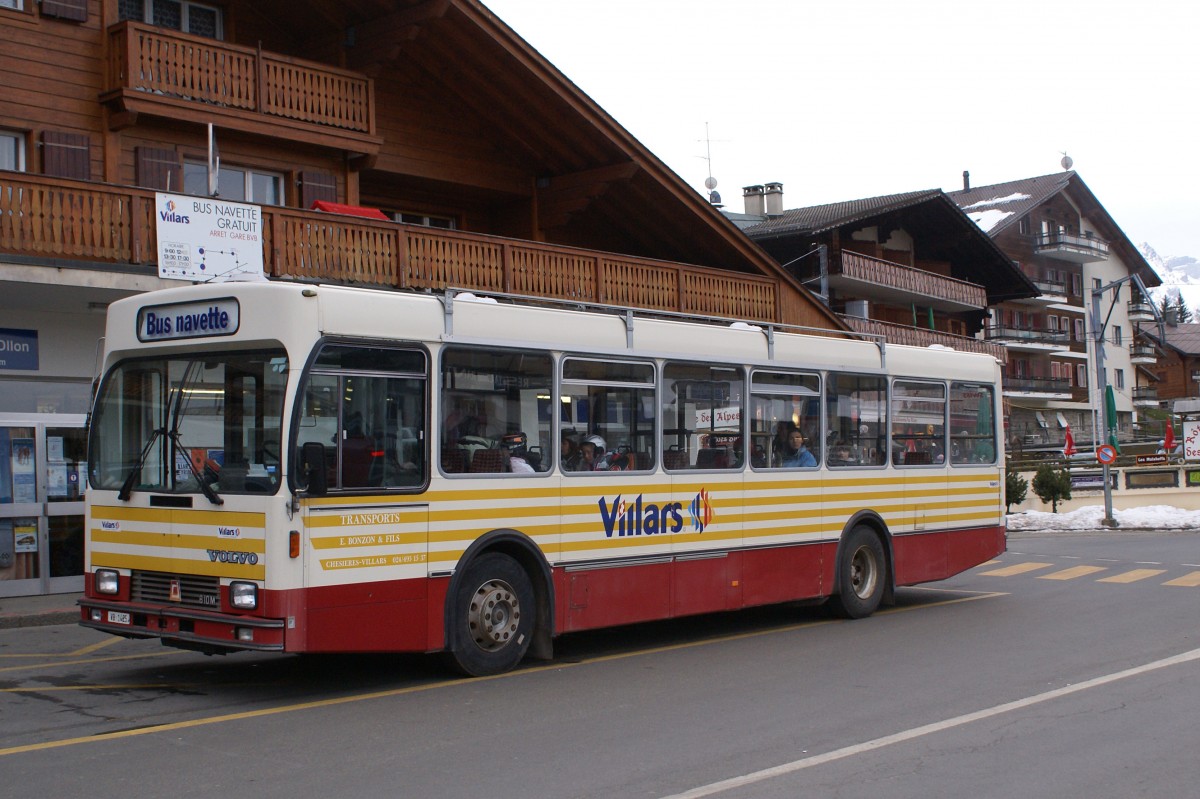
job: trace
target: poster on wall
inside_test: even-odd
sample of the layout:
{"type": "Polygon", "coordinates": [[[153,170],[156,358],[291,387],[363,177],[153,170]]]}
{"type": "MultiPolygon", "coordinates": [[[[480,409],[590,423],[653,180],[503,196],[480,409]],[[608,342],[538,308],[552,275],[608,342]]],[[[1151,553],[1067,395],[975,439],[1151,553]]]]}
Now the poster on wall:
{"type": "Polygon", "coordinates": [[[10,464],[12,479],[12,503],[32,503],[36,501],[36,473],[33,438],[13,438],[11,444],[11,451],[10,464]]]}
{"type": "Polygon", "coordinates": [[[1183,451],[1185,459],[1190,460],[1200,460],[1200,420],[1185,420],[1183,424],[1183,433],[1184,437],[1183,444],[1184,449],[1183,451]]]}
{"type": "Polygon", "coordinates": [[[38,551],[37,540],[37,528],[35,524],[16,522],[13,527],[14,537],[14,552],[19,553],[35,553],[38,551]]]}

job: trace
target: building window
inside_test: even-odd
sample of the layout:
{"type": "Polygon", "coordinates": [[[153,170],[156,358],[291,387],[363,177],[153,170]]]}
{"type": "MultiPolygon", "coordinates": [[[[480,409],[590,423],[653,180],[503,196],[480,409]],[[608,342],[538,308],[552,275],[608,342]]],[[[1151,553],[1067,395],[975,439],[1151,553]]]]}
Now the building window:
{"type": "MultiPolygon", "coordinates": [[[[256,203],[263,205],[281,205],[283,200],[283,175],[234,167],[221,166],[218,173],[218,185],[217,198],[224,200],[256,203]]],[[[184,193],[196,196],[208,196],[208,166],[202,162],[184,162],[184,193]]]]}
{"type": "Polygon", "coordinates": [[[1093,278],[1092,283],[1092,288],[1094,292],[1099,290],[1102,286],[1102,282],[1100,278],[1093,278]]]}
{"type": "Polygon", "coordinates": [[[0,8],[5,8],[17,10],[23,10],[23,0],[0,0],[0,8]]]}
{"type": "Polygon", "coordinates": [[[1019,235],[1029,235],[1031,232],[1030,216],[1026,215],[1019,220],[1019,235]]]}
{"type": "Polygon", "coordinates": [[[1083,364],[1076,365],[1076,385],[1081,388],[1086,388],[1088,384],[1087,381],[1087,367],[1083,364]]]}
{"type": "Polygon", "coordinates": [[[1076,296],[1082,296],[1082,275],[1078,273],[1071,273],[1071,280],[1072,294],[1076,296]]]}
{"type": "Polygon", "coordinates": [[[1051,378],[1056,381],[1061,378],[1060,369],[1060,364],[1057,362],[1051,362],[1051,378]]]}
{"type": "Polygon", "coordinates": [[[1115,388],[1120,389],[1125,389],[1125,374],[1123,369],[1115,369],[1115,388]]]}
{"type": "Polygon", "coordinates": [[[1115,325],[1113,329],[1113,344],[1119,346],[1123,345],[1123,332],[1121,326],[1115,325]]]}
{"type": "Polygon", "coordinates": [[[18,133],[0,130],[0,169],[12,171],[25,171],[24,137],[18,133]]]}
{"type": "Polygon", "coordinates": [[[395,221],[400,223],[452,230],[457,229],[456,221],[453,217],[416,213],[396,212],[391,215],[395,221]]]}
{"type": "Polygon", "coordinates": [[[1081,342],[1085,341],[1084,320],[1080,318],[1074,320],[1074,334],[1075,340],[1081,342]]]}
{"type": "Polygon", "coordinates": [[[119,16],[121,20],[135,20],[200,36],[218,39],[223,38],[223,22],[221,10],[213,6],[182,0],[119,0],[119,16]]]}

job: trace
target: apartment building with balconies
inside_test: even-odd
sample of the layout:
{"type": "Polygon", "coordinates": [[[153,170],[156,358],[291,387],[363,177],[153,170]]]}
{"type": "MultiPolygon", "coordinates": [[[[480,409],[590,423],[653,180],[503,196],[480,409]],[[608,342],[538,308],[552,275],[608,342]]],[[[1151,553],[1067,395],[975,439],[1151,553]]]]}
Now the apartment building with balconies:
{"type": "Polygon", "coordinates": [[[1002,344],[981,337],[989,306],[1038,296],[1038,290],[942,190],[927,190],[783,210],[781,183],[745,187],[745,213],[732,215],[745,232],[806,286],[818,293],[853,331],[883,336],[889,342],[923,346],[936,345],[987,353],[1003,361],[1010,353],[1002,344]]]}
{"type": "Polygon", "coordinates": [[[6,0],[0,3],[0,239],[0,539],[34,542],[15,559],[0,557],[0,596],[81,588],[82,495],[87,458],[84,427],[106,306],[116,298],[174,283],[159,272],[158,196],[209,197],[259,206],[262,273],[269,279],[343,283],[399,290],[439,291],[450,287],[845,331],[837,317],[478,0],[227,0],[6,0]]]}
{"type": "Polygon", "coordinates": [[[1105,423],[1096,412],[1103,407],[1096,368],[1097,331],[1101,331],[1104,343],[1104,384],[1113,387],[1121,438],[1133,437],[1138,416],[1139,369],[1145,369],[1147,353],[1138,348],[1138,326],[1156,319],[1139,285],[1150,288],[1162,282],[1075,171],[1066,170],[1060,173],[980,187],[970,187],[968,173],[964,173],[964,188],[949,195],[1007,255],[1026,278],[1038,288],[1038,294],[991,305],[984,338],[1008,349],[1004,383],[1006,422],[1011,449],[1062,445],[1068,424],[1080,449],[1094,440],[1094,425],[1105,423]],[[1099,299],[1100,319],[1094,319],[1094,298],[1099,299]]]}

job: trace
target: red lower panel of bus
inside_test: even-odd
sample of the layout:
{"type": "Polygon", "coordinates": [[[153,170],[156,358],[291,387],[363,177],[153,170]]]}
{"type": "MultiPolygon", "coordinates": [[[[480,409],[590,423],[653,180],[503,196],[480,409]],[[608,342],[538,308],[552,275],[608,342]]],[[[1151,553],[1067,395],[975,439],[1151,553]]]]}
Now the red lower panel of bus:
{"type": "MultiPolygon", "coordinates": [[[[127,602],[127,590],[116,597],[95,597],[89,574],[81,621],[87,626],[133,637],[160,637],[230,648],[284,649],[291,652],[435,651],[444,647],[444,617],[449,578],[372,583],[263,593],[261,616],[191,611],[172,606],[149,606],[127,602]],[[253,644],[238,640],[239,628],[255,627],[253,644]]],[[[832,591],[837,551],[836,541],[812,545],[736,551],[606,568],[555,569],[555,634],[826,596],[832,591]]],[[[910,585],[944,579],[1000,555],[1006,547],[1003,526],[948,532],[913,533],[892,537],[892,551],[895,585],[910,585]]]]}

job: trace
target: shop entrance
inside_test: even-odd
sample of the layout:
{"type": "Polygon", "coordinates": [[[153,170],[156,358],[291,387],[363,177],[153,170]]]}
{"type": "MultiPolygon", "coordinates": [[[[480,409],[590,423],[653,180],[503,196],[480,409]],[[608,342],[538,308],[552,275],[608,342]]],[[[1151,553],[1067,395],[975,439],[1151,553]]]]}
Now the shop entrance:
{"type": "Polygon", "coordinates": [[[85,416],[57,414],[0,414],[0,597],[77,592],[83,589],[84,498],[87,466],[85,416]]]}

